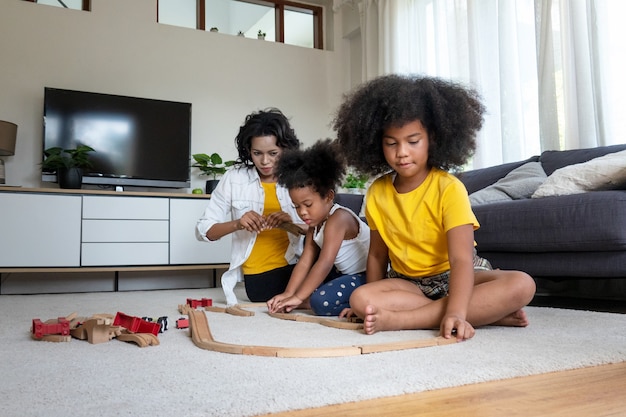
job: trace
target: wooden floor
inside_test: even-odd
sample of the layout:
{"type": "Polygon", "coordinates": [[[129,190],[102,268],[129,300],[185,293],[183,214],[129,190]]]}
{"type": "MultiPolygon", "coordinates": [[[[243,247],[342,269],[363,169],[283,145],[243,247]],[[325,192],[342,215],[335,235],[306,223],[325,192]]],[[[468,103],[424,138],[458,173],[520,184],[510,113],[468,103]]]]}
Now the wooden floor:
{"type": "MultiPolygon", "coordinates": [[[[323,416],[346,417],[377,417],[381,416],[404,417],[534,417],[547,416],[570,417],[626,417],[626,362],[620,363],[490,382],[392,397],[265,415],[261,417],[316,417],[323,416]]],[[[533,305],[541,306],[546,305],[563,308],[573,308],[626,313],[626,307],[624,302],[613,304],[603,302],[593,305],[579,301],[536,299],[533,305]]]]}
{"type": "Polygon", "coordinates": [[[626,398],[623,391],[626,386],[626,362],[594,367],[470,385],[459,387],[385,398],[275,414],[271,417],[317,417],[322,416],[345,417],[378,417],[382,416],[399,417],[532,417],[546,416],[573,417],[626,417],[626,398]]]}

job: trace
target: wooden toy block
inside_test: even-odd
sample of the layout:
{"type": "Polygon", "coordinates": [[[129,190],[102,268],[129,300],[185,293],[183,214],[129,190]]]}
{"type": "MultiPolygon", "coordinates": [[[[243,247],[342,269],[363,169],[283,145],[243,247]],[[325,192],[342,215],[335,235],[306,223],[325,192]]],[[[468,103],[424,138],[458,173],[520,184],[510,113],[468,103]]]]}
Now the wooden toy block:
{"type": "Polygon", "coordinates": [[[291,222],[283,222],[278,226],[279,228],[284,230],[295,235],[306,235],[306,231],[297,225],[291,222]]]}
{"type": "Polygon", "coordinates": [[[83,323],[82,327],[84,327],[87,337],[88,342],[92,344],[97,344],[107,342],[116,336],[116,330],[120,330],[118,326],[112,326],[112,320],[103,318],[91,318],[83,323]]]}
{"type": "Polygon", "coordinates": [[[176,328],[180,329],[184,329],[189,327],[189,319],[187,318],[179,318],[176,322],[176,328]]]}

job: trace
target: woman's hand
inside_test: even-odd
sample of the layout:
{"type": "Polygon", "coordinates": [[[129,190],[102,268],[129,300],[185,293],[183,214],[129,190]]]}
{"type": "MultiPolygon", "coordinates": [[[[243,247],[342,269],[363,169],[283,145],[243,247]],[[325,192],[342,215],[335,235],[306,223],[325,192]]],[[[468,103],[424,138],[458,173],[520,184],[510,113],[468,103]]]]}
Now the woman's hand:
{"type": "Polygon", "coordinates": [[[447,339],[451,338],[454,334],[458,341],[466,340],[472,338],[475,334],[475,330],[471,324],[464,319],[458,316],[454,315],[446,315],[442,320],[440,328],[440,332],[441,336],[447,339]]]}
{"type": "Polygon", "coordinates": [[[292,221],[291,216],[285,212],[280,211],[276,212],[270,214],[264,218],[265,224],[265,229],[272,229],[277,227],[283,223],[292,221]]]}
{"type": "Polygon", "coordinates": [[[254,211],[248,211],[239,219],[238,224],[238,230],[246,230],[250,232],[260,232],[265,229],[265,220],[263,216],[254,211]]]}

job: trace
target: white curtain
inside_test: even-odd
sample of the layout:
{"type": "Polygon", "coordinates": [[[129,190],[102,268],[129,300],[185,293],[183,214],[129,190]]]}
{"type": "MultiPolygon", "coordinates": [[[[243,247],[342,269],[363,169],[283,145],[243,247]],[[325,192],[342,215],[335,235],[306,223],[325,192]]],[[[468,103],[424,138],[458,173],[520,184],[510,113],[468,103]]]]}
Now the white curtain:
{"type": "Polygon", "coordinates": [[[625,75],[624,51],[618,49],[617,42],[626,35],[625,13],[626,3],[619,0],[360,0],[359,4],[363,53],[362,72],[364,81],[387,73],[413,73],[443,77],[462,82],[477,89],[483,96],[487,109],[484,126],[478,138],[478,148],[473,160],[473,167],[482,167],[524,159],[547,149],[568,149],[626,142],[619,134],[624,129],[624,122],[616,109],[624,109],[625,75]]]}

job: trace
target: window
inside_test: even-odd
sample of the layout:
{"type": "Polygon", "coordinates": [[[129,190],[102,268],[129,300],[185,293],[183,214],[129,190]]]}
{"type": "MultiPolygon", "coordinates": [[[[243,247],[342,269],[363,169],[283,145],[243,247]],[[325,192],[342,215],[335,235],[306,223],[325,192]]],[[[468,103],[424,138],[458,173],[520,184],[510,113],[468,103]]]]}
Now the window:
{"type": "Polygon", "coordinates": [[[54,6],[59,7],[78,10],[89,11],[90,9],[90,0],[24,0],[31,2],[39,4],[54,6]]]}
{"type": "Polygon", "coordinates": [[[256,39],[259,34],[264,34],[264,40],[311,48],[323,49],[323,11],[322,7],[283,0],[158,0],[158,21],[161,23],[204,30],[209,30],[256,39]]]}

